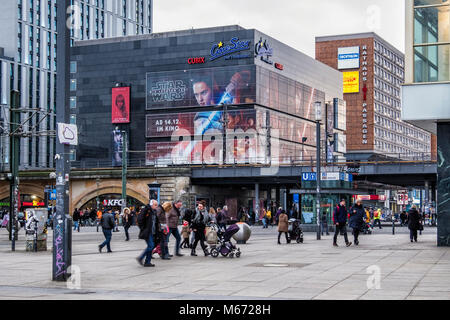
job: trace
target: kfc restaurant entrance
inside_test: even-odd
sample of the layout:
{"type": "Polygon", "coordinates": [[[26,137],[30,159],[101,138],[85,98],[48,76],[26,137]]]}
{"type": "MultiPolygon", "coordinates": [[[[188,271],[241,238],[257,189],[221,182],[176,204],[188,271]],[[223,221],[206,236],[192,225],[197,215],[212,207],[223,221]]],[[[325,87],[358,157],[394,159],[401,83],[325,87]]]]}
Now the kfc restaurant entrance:
{"type": "MultiPolygon", "coordinates": [[[[120,210],[123,202],[121,198],[121,194],[104,194],[87,201],[84,205],[80,207],[80,210],[83,210],[87,208],[105,208],[109,207],[115,210],[120,210]]],[[[138,208],[145,205],[140,201],[132,197],[127,196],[127,200],[125,206],[130,207],[138,208]]]]}

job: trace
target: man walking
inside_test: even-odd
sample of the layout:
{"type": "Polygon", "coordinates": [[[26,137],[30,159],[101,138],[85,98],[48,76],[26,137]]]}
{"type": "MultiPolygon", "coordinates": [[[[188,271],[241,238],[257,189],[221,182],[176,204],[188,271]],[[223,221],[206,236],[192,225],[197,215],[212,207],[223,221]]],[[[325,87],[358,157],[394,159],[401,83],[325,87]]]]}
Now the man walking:
{"type": "Polygon", "coordinates": [[[335,225],[336,229],[333,240],[333,246],[337,247],[337,238],[338,234],[342,232],[344,236],[345,243],[348,248],[352,243],[348,241],[348,238],[346,228],[347,219],[348,213],[345,205],[346,203],[345,199],[342,199],[339,205],[337,205],[333,212],[333,222],[335,225]]]}
{"type": "Polygon", "coordinates": [[[219,227],[220,228],[224,230],[226,229],[226,225],[228,218],[228,206],[227,208],[226,204],[220,212],[218,212],[216,219],[217,217],[217,223],[219,227]]]}
{"type": "Polygon", "coordinates": [[[140,256],[136,258],[139,264],[145,267],[154,267],[155,265],[151,263],[152,256],[152,252],[155,243],[154,238],[159,228],[159,223],[158,218],[156,214],[156,210],[158,206],[158,201],[151,199],[150,204],[144,207],[139,214],[138,219],[138,224],[140,229],[139,238],[145,240],[147,244],[147,248],[144,250],[140,256]]]}
{"type": "Polygon", "coordinates": [[[167,220],[169,228],[169,233],[167,236],[167,240],[169,240],[170,234],[174,236],[176,240],[175,251],[175,255],[180,257],[184,255],[179,252],[180,248],[181,237],[178,228],[178,224],[179,218],[181,214],[180,209],[182,208],[183,204],[181,200],[178,200],[172,204],[172,208],[169,211],[167,215],[167,220]]]}
{"type": "Polygon", "coordinates": [[[107,252],[112,252],[111,249],[110,244],[112,236],[112,230],[113,230],[115,226],[114,219],[111,208],[108,208],[105,214],[102,215],[101,222],[102,230],[105,237],[105,241],[100,245],[98,246],[99,250],[100,254],[101,253],[104,246],[107,246],[107,252]]]}

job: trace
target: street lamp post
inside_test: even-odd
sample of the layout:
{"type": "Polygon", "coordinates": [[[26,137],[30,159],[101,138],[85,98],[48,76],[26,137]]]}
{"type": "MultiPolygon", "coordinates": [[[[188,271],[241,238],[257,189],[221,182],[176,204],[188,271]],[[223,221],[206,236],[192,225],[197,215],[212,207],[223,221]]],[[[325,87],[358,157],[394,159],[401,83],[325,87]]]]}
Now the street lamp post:
{"type": "Polygon", "coordinates": [[[321,160],[320,151],[321,153],[320,146],[320,128],[321,122],[320,124],[322,114],[321,111],[321,102],[317,101],[319,102],[315,102],[315,106],[316,116],[315,118],[316,122],[316,176],[316,212],[317,234],[317,240],[321,240],[320,215],[320,205],[321,191],[320,187],[321,177],[321,160]]]}
{"type": "Polygon", "coordinates": [[[128,150],[127,143],[127,133],[124,129],[122,132],[123,143],[122,156],[122,199],[121,212],[123,213],[127,203],[126,204],[127,196],[126,188],[127,178],[127,148],[128,150]]]}

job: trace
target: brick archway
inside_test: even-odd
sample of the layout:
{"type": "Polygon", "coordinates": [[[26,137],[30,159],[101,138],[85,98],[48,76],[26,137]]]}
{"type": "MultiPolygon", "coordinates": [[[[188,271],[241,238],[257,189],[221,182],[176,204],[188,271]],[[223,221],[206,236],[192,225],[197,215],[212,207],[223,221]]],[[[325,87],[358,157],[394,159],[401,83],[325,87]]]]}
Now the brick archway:
{"type": "MultiPolygon", "coordinates": [[[[27,194],[31,195],[35,195],[42,199],[44,199],[45,198],[44,191],[45,184],[41,185],[36,185],[38,184],[34,183],[21,182],[19,185],[19,191],[21,195],[25,195],[27,194]]],[[[0,199],[4,199],[9,198],[10,194],[10,187],[9,183],[5,183],[0,185],[0,199]]]]}
{"type": "MultiPolygon", "coordinates": [[[[113,183],[109,185],[98,186],[100,187],[95,186],[85,189],[83,193],[72,201],[70,210],[73,212],[74,208],[79,208],[89,201],[98,196],[109,194],[122,194],[122,188],[120,183],[113,183]]],[[[148,203],[148,194],[145,194],[127,186],[127,196],[134,198],[143,203],[148,203]]]]}

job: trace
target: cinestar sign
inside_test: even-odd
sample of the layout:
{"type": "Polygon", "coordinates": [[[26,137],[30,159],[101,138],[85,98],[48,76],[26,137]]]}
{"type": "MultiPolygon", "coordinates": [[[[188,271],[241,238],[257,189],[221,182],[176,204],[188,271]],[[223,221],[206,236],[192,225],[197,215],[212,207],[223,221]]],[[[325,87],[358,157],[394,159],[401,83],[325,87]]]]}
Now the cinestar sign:
{"type": "Polygon", "coordinates": [[[103,205],[106,206],[122,206],[122,205],[124,202],[124,200],[122,199],[106,199],[103,201],[103,205]]]}
{"type": "Polygon", "coordinates": [[[242,41],[235,37],[231,39],[229,44],[222,43],[222,41],[217,44],[213,45],[210,51],[210,61],[213,61],[222,57],[228,56],[224,59],[228,60],[249,58],[251,57],[249,53],[240,55],[234,54],[243,51],[250,50],[250,46],[251,40],[246,40],[242,41]]]}
{"type": "Polygon", "coordinates": [[[350,47],[338,48],[338,68],[339,70],[344,69],[356,69],[360,67],[360,50],[359,46],[354,46],[356,47],[350,47]]]}

